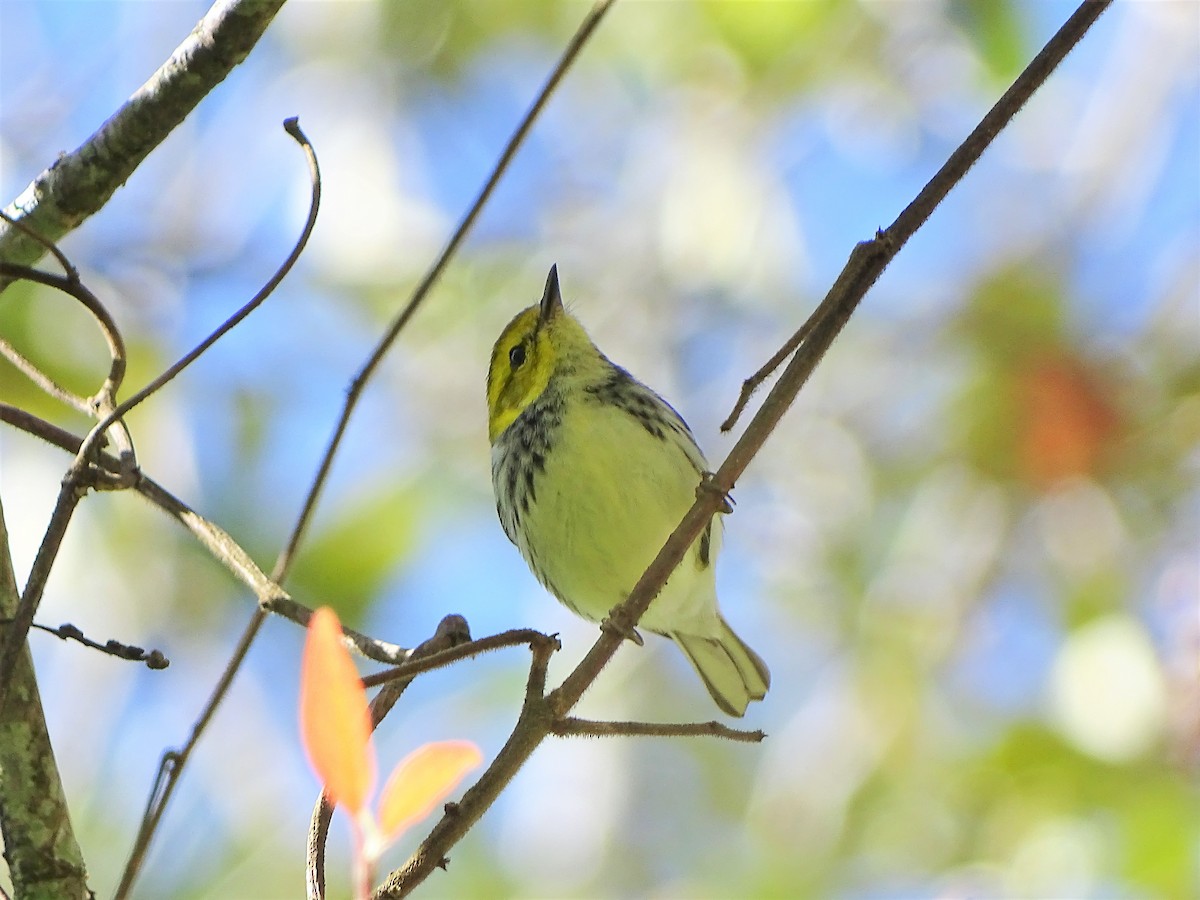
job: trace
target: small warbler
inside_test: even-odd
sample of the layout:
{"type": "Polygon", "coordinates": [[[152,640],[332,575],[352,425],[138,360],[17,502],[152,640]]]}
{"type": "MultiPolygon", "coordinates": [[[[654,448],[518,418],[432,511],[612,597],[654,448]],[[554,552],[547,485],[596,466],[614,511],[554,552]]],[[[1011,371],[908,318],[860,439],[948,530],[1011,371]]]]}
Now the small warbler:
{"type": "MultiPolygon", "coordinates": [[[[521,311],[505,328],[493,348],[487,383],[493,485],[501,524],[540,582],[567,607],[589,621],[601,621],[612,608],[623,601],[693,502],[708,465],[685,422],[665,400],[611,361],[594,345],[578,321],[563,308],[556,268],[551,268],[540,303],[521,311]]],[[[728,626],[717,605],[714,564],[721,542],[721,523],[710,521],[639,622],[647,629],[672,639],[689,659],[719,707],[729,715],[743,716],[750,700],[762,700],[770,684],[767,666],[728,626]]]]}

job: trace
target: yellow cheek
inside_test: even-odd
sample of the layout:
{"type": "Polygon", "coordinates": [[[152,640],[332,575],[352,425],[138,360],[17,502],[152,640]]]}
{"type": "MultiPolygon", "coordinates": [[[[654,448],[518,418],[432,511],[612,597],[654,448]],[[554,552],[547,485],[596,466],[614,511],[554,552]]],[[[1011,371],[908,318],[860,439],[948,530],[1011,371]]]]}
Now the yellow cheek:
{"type": "Polygon", "coordinates": [[[519,411],[508,411],[495,415],[489,425],[489,440],[494,443],[497,438],[509,427],[519,414],[519,411]]]}
{"type": "Polygon", "coordinates": [[[529,395],[529,378],[515,373],[502,385],[497,397],[489,427],[489,437],[493,442],[515,420],[529,403],[535,398],[529,395]]]}
{"type": "Polygon", "coordinates": [[[506,402],[506,406],[515,410],[517,414],[522,411],[535,400],[539,391],[535,386],[530,372],[523,371],[512,379],[508,387],[506,402]]]}

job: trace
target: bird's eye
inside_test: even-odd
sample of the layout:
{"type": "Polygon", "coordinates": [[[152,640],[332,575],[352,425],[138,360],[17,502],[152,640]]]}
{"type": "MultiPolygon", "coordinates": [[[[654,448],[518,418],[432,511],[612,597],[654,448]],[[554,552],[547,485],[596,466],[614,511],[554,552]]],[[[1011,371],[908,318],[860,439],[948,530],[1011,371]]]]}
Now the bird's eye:
{"type": "Polygon", "coordinates": [[[519,368],[526,361],[526,352],[524,344],[519,344],[510,350],[509,356],[510,364],[513,369],[519,368]]]}

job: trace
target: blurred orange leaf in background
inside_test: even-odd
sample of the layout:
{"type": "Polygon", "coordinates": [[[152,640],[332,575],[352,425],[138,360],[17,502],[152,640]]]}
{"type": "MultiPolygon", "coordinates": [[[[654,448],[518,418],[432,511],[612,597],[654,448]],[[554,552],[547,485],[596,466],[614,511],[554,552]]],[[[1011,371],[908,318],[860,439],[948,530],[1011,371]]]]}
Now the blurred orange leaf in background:
{"type": "Polygon", "coordinates": [[[384,789],[379,806],[380,827],[386,837],[392,839],[407,828],[429,815],[433,809],[459,782],[466,773],[480,764],[483,756],[474,744],[464,741],[445,741],[424,745],[409,755],[397,765],[384,789]]]}
{"type": "Polygon", "coordinates": [[[328,798],[355,816],[364,809],[373,786],[375,775],[374,756],[369,747],[371,728],[366,696],[358,673],[348,653],[341,644],[341,627],[337,615],[327,606],[314,611],[308,628],[301,673],[300,719],[303,744],[312,766],[324,783],[328,798]]]}
{"type": "Polygon", "coordinates": [[[1032,485],[1046,489],[1067,478],[1096,475],[1117,436],[1121,419],[1114,402],[1098,375],[1077,358],[1064,354],[1046,354],[1034,359],[1018,379],[1018,450],[1021,470],[1032,485]]]}

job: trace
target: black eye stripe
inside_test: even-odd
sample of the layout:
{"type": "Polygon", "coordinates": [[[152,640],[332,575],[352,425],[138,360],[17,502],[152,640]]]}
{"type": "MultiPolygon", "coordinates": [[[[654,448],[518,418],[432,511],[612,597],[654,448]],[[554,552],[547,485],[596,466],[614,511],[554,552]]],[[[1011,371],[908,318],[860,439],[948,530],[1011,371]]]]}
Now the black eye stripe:
{"type": "Polygon", "coordinates": [[[526,361],[526,353],[524,344],[519,344],[510,350],[509,357],[511,367],[515,369],[521,366],[526,361]]]}

